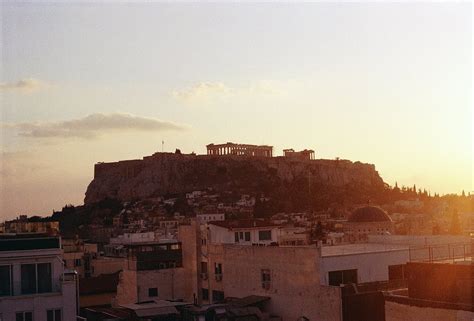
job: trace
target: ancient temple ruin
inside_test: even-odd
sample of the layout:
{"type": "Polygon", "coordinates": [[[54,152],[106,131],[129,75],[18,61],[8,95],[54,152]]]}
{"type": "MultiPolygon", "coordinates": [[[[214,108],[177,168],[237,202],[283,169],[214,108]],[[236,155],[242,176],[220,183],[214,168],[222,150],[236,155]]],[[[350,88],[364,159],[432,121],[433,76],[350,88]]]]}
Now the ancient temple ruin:
{"type": "Polygon", "coordinates": [[[308,150],[306,149],[298,152],[293,149],[285,149],[283,150],[285,158],[286,157],[295,158],[303,160],[311,160],[315,159],[315,154],[314,150],[308,150]]]}
{"type": "Polygon", "coordinates": [[[228,142],[225,144],[210,144],[206,146],[208,155],[235,155],[250,156],[269,157],[273,157],[273,146],[263,145],[239,144],[228,142]]]}

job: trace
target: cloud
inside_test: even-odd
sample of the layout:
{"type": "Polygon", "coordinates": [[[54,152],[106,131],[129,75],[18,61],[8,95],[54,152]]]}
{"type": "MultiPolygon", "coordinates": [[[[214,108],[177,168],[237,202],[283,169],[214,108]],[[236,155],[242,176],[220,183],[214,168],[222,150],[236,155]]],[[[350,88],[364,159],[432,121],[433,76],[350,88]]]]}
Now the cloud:
{"type": "Polygon", "coordinates": [[[109,114],[95,113],[82,118],[70,120],[54,122],[40,122],[8,123],[2,124],[2,127],[17,130],[20,136],[36,138],[66,138],[70,137],[87,138],[96,138],[102,134],[114,131],[118,131],[122,132],[127,131],[145,131],[149,132],[168,131],[181,131],[187,129],[187,126],[168,121],[147,117],[142,117],[124,113],[113,113],[109,114]]]}
{"type": "Polygon", "coordinates": [[[50,85],[49,83],[32,78],[26,78],[16,81],[18,82],[0,83],[0,91],[18,91],[24,93],[29,93],[49,87],[50,85]]]}
{"type": "Polygon", "coordinates": [[[198,101],[205,101],[222,96],[227,96],[231,94],[233,90],[224,84],[220,82],[200,82],[190,87],[180,90],[175,90],[171,93],[173,97],[181,100],[189,102],[198,101]]]}
{"type": "Polygon", "coordinates": [[[283,83],[266,80],[260,80],[241,87],[231,87],[221,82],[200,82],[187,88],[172,91],[172,96],[176,99],[189,103],[194,103],[207,102],[224,98],[248,97],[269,96],[280,96],[286,93],[287,86],[283,83]]]}

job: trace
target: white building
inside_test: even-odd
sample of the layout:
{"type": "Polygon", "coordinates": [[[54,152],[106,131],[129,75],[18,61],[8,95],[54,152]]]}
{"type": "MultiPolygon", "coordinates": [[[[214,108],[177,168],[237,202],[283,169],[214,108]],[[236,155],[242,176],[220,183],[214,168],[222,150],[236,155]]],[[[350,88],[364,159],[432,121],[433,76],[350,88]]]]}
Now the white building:
{"type": "Polygon", "coordinates": [[[223,213],[218,213],[214,214],[198,214],[196,215],[196,219],[199,224],[204,224],[208,222],[217,221],[224,221],[225,219],[225,214],[223,213]]]}
{"type": "Polygon", "coordinates": [[[76,305],[77,301],[76,288],[76,275],[74,271],[65,272],[63,265],[60,237],[47,237],[36,234],[10,234],[0,237],[0,321],[62,321],[75,320],[77,314],[76,305]]]}
{"type": "Polygon", "coordinates": [[[356,283],[382,282],[398,278],[398,271],[403,270],[403,265],[410,261],[410,255],[408,246],[404,245],[390,244],[364,243],[349,244],[330,246],[325,246],[321,248],[320,282],[324,285],[338,286],[339,284],[356,283]]]}
{"type": "Polygon", "coordinates": [[[153,232],[143,232],[141,233],[125,233],[114,238],[110,238],[110,244],[121,244],[121,245],[138,243],[149,242],[154,242],[155,240],[155,233],[153,232]]]}
{"type": "Polygon", "coordinates": [[[210,243],[231,244],[254,245],[256,244],[261,245],[277,244],[280,234],[280,226],[274,224],[263,220],[250,219],[248,220],[231,220],[214,222],[210,222],[207,226],[207,241],[210,243]]]}

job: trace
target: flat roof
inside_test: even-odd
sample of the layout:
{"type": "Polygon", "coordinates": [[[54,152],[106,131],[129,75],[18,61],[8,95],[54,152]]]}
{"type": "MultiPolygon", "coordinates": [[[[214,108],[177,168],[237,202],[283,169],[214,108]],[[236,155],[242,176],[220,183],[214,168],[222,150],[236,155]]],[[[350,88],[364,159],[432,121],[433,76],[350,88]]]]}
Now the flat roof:
{"type": "Polygon", "coordinates": [[[0,251],[17,251],[30,250],[53,249],[60,249],[60,241],[59,237],[33,237],[29,238],[4,238],[0,239],[0,251]]]}
{"type": "Polygon", "coordinates": [[[321,249],[322,257],[338,256],[343,255],[349,255],[362,254],[382,252],[397,251],[404,250],[408,251],[409,247],[406,245],[393,244],[371,243],[358,243],[354,244],[348,244],[329,246],[323,246],[321,249]]]}
{"type": "Polygon", "coordinates": [[[214,225],[232,230],[233,229],[251,229],[255,228],[259,229],[266,228],[274,228],[281,227],[280,225],[274,224],[269,221],[256,219],[242,219],[240,220],[213,221],[207,223],[210,225],[214,225]]]}

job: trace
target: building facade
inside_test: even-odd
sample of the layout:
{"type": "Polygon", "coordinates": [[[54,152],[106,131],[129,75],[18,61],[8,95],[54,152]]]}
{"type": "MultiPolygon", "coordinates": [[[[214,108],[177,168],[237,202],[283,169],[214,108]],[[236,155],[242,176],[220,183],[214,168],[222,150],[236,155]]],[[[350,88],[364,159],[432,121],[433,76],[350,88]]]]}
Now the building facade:
{"type": "Polygon", "coordinates": [[[279,226],[266,221],[251,219],[247,220],[233,220],[210,222],[207,226],[208,233],[205,233],[206,237],[210,243],[223,244],[241,244],[250,245],[255,244],[266,245],[275,244],[278,242],[279,234],[279,226]]]}
{"type": "Polygon", "coordinates": [[[0,238],[0,320],[5,321],[52,321],[75,320],[77,313],[77,277],[75,273],[64,269],[61,252],[61,242],[59,237],[45,237],[37,235],[7,235],[0,238]]]}

